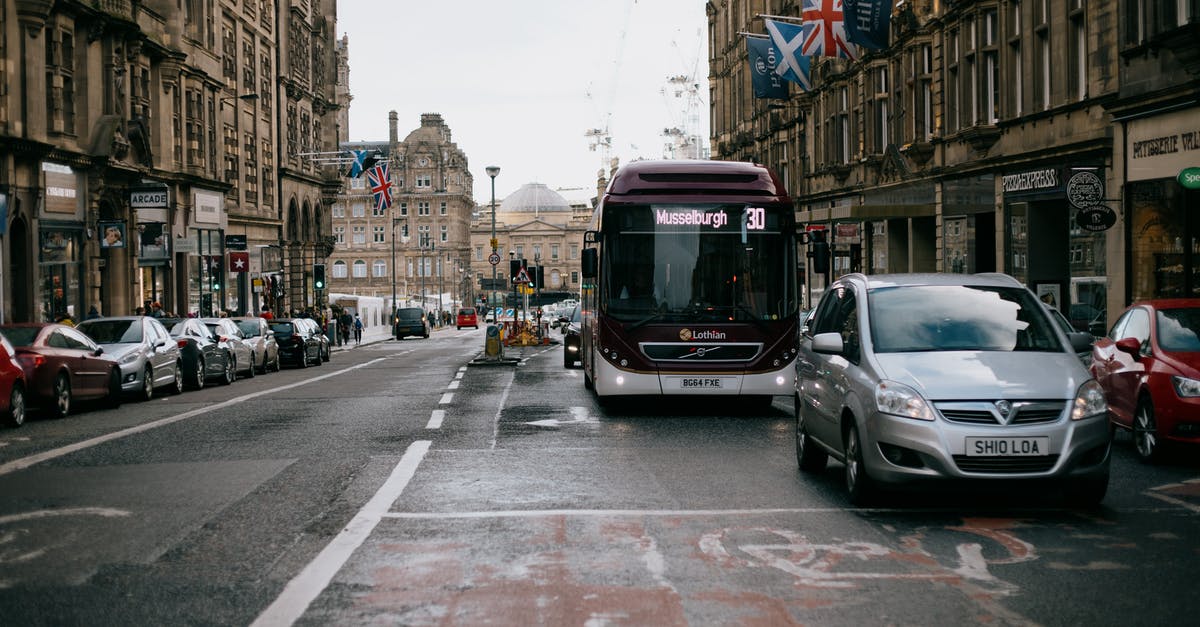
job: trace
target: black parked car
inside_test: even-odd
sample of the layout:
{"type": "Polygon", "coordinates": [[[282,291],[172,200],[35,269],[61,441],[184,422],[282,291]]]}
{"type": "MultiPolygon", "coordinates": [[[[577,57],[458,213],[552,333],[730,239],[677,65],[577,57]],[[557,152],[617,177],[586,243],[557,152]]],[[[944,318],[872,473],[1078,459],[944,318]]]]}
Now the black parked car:
{"type": "Polygon", "coordinates": [[[159,320],[168,328],[171,335],[177,342],[181,352],[185,382],[193,389],[203,388],[209,380],[214,380],[227,386],[236,379],[235,360],[230,351],[222,345],[218,338],[201,320],[194,318],[171,318],[159,320]]]}
{"type": "Polygon", "coordinates": [[[573,368],[576,361],[581,361],[581,339],[580,335],[581,319],[581,313],[580,306],[575,306],[569,316],[565,316],[559,319],[563,334],[563,342],[564,350],[563,355],[565,368],[573,368]]]}
{"type": "Polygon", "coordinates": [[[320,327],[315,321],[305,318],[283,318],[270,320],[270,326],[275,336],[281,361],[304,368],[310,365],[319,365],[323,362],[322,333],[320,327]]]}

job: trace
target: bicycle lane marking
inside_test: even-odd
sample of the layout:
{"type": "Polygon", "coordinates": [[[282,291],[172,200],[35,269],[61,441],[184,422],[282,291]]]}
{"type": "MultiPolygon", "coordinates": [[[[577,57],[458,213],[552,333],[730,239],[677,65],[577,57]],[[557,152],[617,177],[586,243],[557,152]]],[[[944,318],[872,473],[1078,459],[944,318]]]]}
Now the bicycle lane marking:
{"type": "Polygon", "coordinates": [[[388,357],[381,357],[353,366],[286,385],[244,395],[161,419],[92,438],[79,442],[15,460],[0,465],[0,475],[8,474],[47,461],[109,442],[168,425],[216,410],[221,409],[261,397],[308,385],[314,382],[330,378],[389,359],[388,357]]]}

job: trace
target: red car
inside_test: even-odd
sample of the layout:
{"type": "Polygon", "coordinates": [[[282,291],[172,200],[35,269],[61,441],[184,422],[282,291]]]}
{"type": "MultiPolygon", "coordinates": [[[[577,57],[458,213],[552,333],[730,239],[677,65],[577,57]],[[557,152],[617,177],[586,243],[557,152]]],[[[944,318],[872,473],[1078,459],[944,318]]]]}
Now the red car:
{"type": "Polygon", "coordinates": [[[55,418],[69,415],[75,400],[102,400],[107,407],[119,407],[121,400],[121,376],[118,362],[103,355],[103,349],[83,333],[67,325],[48,323],[26,323],[0,326],[4,334],[16,348],[16,358],[23,368],[28,387],[28,402],[47,408],[55,418]]]}
{"type": "Polygon", "coordinates": [[[457,310],[456,321],[456,326],[459,330],[467,326],[477,329],[478,327],[477,312],[472,308],[461,308],[457,310]]]}
{"type": "Polygon", "coordinates": [[[1138,456],[1147,463],[1160,459],[1167,443],[1200,443],[1200,299],[1158,299],[1133,303],[1118,319],[1107,336],[1099,339],[1094,344],[1090,371],[1104,389],[1109,406],[1111,425],[1132,431],[1138,456]]]}
{"type": "Polygon", "coordinates": [[[21,426],[25,419],[25,376],[22,366],[15,358],[16,352],[14,347],[4,335],[0,334],[0,419],[15,427],[21,426]]]}

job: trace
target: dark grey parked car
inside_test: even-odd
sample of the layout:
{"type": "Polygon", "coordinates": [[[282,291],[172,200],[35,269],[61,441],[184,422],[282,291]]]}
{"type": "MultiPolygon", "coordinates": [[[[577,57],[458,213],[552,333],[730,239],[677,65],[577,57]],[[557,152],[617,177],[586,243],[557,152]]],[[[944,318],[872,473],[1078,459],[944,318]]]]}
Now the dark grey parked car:
{"type": "Polygon", "coordinates": [[[121,372],[122,391],[127,394],[135,394],[145,400],[151,399],[156,388],[164,388],[168,392],[175,394],[183,392],[184,378],[181,352],[176,341],[156,318],[146,316],[128,316],[99,318],[81,321],[76,327],[105,349],[105,355],[119,363],[121,372]]]}

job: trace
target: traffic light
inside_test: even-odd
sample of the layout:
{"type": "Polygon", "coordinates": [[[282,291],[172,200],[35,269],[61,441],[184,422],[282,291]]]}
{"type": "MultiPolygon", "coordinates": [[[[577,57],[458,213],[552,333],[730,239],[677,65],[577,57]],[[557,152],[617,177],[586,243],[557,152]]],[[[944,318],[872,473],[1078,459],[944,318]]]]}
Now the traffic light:
{"type": "Polygon", "coordinates": [[[534,269],[534,276],[530,278],[534,280],[534,286],[538,289],[544,289],[544,266],[536,266],[534,269]]]}
{"type": "Polygon", "coordinates": [[[321,263],[314,264],[313,268],[314,290],[324,290],[326,286],[325,269],[325,264],[321,263]]]}

